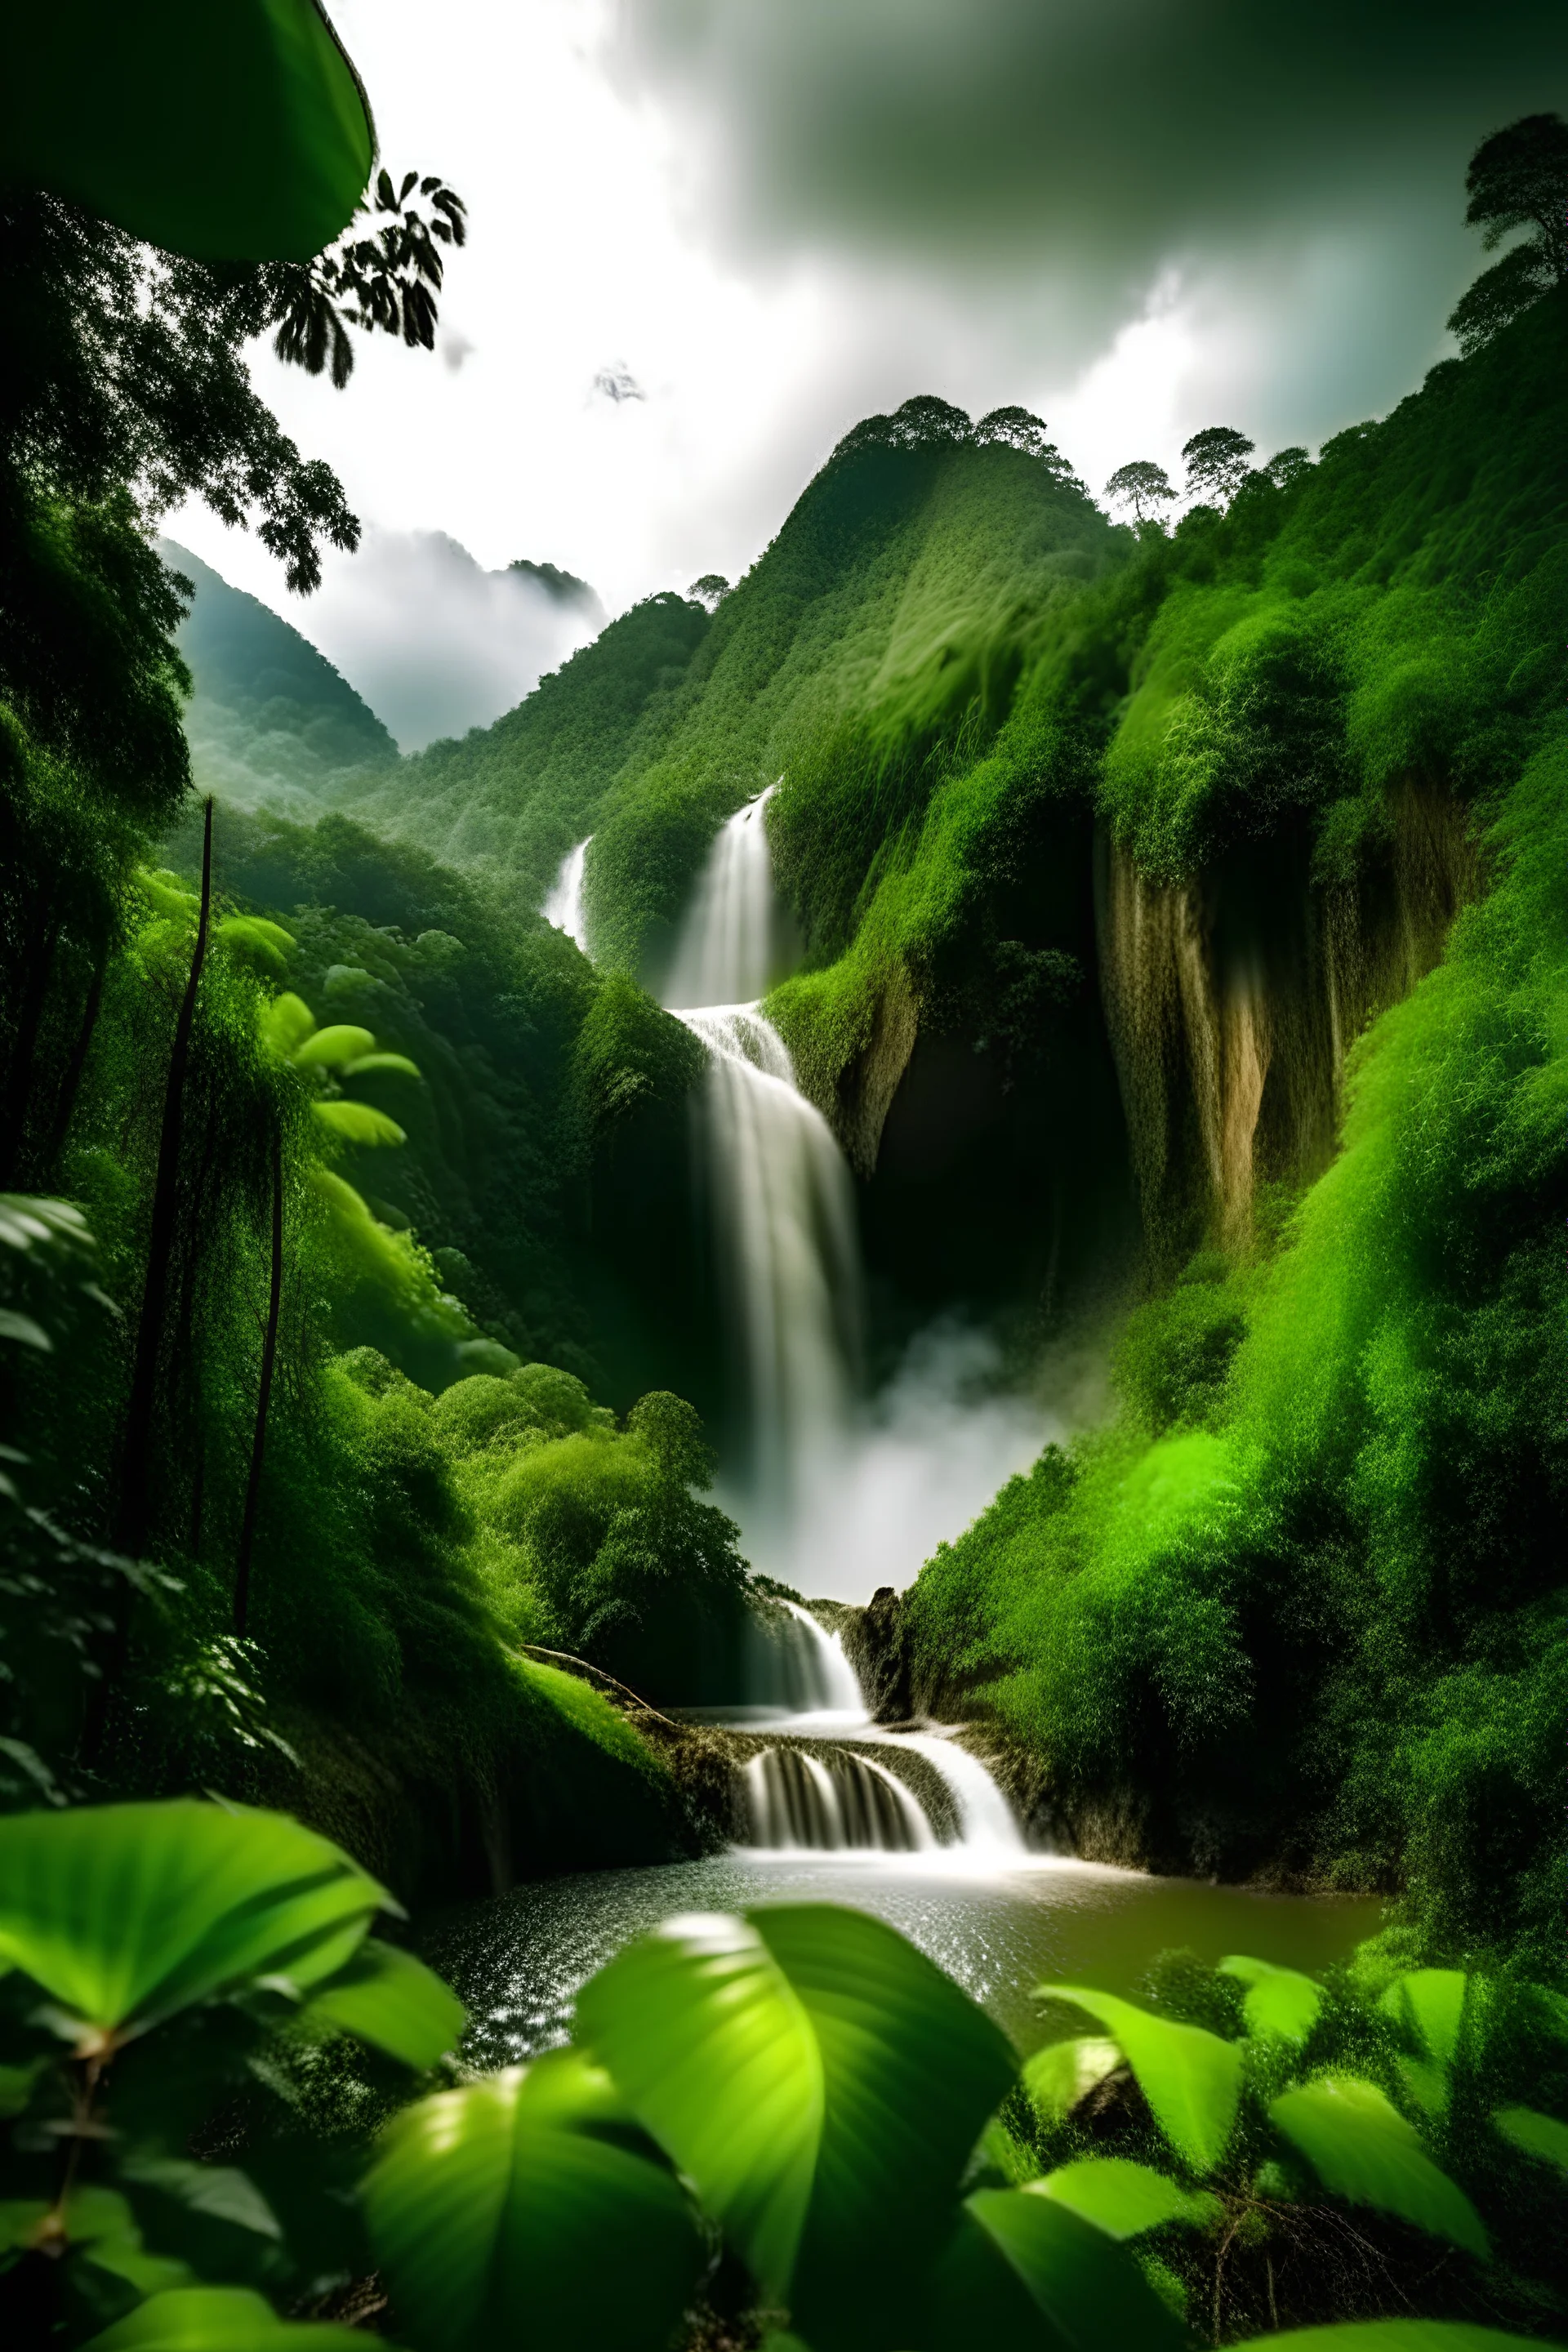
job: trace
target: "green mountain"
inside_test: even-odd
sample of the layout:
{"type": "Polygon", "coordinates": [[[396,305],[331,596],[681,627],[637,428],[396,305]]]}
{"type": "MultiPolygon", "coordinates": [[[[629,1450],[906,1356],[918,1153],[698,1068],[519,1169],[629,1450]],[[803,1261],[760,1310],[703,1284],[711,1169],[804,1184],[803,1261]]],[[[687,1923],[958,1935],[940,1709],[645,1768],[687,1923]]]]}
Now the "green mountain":
{"type": "Polygon", "coordinates": [[[184,718],[196,788],[244,808],[268,807],[298,818],[309,818],[351,786],[397,759],[396,746],[386,729],[339,672],[295,629],[258,600],[233,587],[187,550],[165,540],[159,549],[168,565],[195,584],[195,599],[176,638],[195,684],[184,718]]]}
{"type": "Polygon", "coordinates": [[[496,728],[405,763],[361,804],[411,833],[433,808],[444,856],[541,890],[555,856],[589,830],[588,908],[599,958],[657,982],[690,881],[721,817],[782,774],[769,833],[806,954],[769,1005],[863,1178],[863,1228],[884,1316],[967,1302],[1002,1315],[1022,1356],[1108,1331],[1117,1410],[930,1563],[899,1614],[901,1668],[916,1698],[1007,1731],[1048,1813],[1079,1850],[1163,1865],[1362,1885],[1410,1882],[1447,1940],[1542,1937],[1563,1892],[1556,1773],[1568,1697],[1559,1523],[1568,1486],[1562,1337],[1568,941],[1560,899],[1568,790],[1568,478],[1562,470],[1568,296],[1553,294],[1471,359],[1443,363],[1387,420],[1342,433],[1282,486],[1262,472],[1170,533],[1114,530],[1030,433],[999,438],[931,401],[852,434],[712,622],[672,599],[640,608],[496,728]]]}

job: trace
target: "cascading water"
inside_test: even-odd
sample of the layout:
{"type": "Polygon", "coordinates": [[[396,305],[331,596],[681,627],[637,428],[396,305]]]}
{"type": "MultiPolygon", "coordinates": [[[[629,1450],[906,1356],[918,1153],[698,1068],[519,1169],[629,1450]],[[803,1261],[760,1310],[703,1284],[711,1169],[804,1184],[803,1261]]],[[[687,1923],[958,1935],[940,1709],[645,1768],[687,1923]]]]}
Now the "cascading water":
{"type": "Polygon", "coordinates": [[[785,1570],[790,1535],[802,1520],[812,1481],[842,1445],[857,1388],[861,1286],[852,1183],[845,1160],[825,1119],[799,1091],[785,1043],[756,1001],[771,975],[773,892],[763,813],[772,788],[731,818],[721,831],[680,941],[667,996],[668,1006],[710,1050],[704,1116],[705,1182],[714,1221],[721,1296],[740,1372],[745,1433],[742,1507],[750,1542],[785,1570]]]}
{"type": "Polygon", "coordinates": [[[585,854],[592,839],[591,835],[574,845],[566,855],[541,910],[545,921],[567,934],[584,954],[588,953],[584,905],[585,854]]]}

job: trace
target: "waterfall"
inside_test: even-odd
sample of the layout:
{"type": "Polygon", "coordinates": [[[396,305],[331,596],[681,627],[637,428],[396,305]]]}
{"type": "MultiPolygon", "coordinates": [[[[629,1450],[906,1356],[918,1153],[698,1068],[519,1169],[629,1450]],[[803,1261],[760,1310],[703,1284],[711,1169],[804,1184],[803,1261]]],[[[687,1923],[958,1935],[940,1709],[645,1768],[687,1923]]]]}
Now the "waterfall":
{"type": "Polygon", "coordinates": [[[840,1633],[829,1634],[810,1612],[793,1601],[784,1604],[795,1639],[791,1644],[805,1664],[802,1677],[806,1694],[805,1710],[846,1715],[858,1721],[866,1720],[865,1705],[858,1676],[845,1652],[840,1633]]]}
{"type": "Polygon", "coordinates": [[[909,1853],[934,1847],[935,1839],[926,1816],[910,1790],[887,1769],[861,1752],[844,1748],[825,1759],[794,1747],[767,1748],[751,1759],[743,1773],[743,1793],[751,1844],[766,1849],[837,1851],[855,1849],[909,1853]]]}
{"type": "Polygon", "coordinates": [[[753,1000],[771,974],[773,887],[763,814],[772,787],[726,822],[714,845],[681,937],[666,1002],[709,1049],[710,1063],[701,1111],[704,1185],[713,1221],[721,1301],[733,1344],[743,1418],[748,1539],[785,1569],[790,1536],[804,1516],[811,1486],[841,1449],[855,1400],[861,1286],[852,1182],[846,1161],[825,1119],[799,1091],[785,1043],[753,1000]]]}
{"type": "Polygon", "coordinates": [[[1014,1810],[986,1766],[952,1738],[938,1734],[900,1734],[901,1743],[925,1757],[944,1780],[957,1811],[960,1845],[971,1855],[989,1854],[1001,1865],[1026,1859],[1027,1850],[1014,1810]]]}
{"type": "Polygon", "coordinates": [[[547,923],[569,935],[584,954],[588,954],[584,895],[586,850],[593,837],[589,835],[567,852],[541,911],[547,923]]]}
{"type": "Polygon", "coordinates": [[[741,1005],[760,998],[774,976],[777,921],[764,813],[776,783],[739,810],[721,827],[699,882],[696,897],[682,929],[664,996],[670,1010],[741,1005]]]}

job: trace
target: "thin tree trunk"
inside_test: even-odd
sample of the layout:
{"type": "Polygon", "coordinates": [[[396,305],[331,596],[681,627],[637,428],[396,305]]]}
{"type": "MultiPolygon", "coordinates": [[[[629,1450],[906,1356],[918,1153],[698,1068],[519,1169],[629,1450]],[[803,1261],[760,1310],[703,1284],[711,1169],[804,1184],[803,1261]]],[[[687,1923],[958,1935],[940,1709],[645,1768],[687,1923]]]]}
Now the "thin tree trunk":
{"type": "Polygon", "coordinates": [[[101,1004],[108,954],[106,943],[98,950],[78,1035],[61,1085],[46,1152],[46,1174],[53,1175],[65,1146],[101,1004]]]}
{"type": "Polygon", "coordinates": [[[253,1446],[237,1561],[234,1608],[235,1632],[243,1640],[247,1632],[252,1552],[263,1465],[268,1416],[277,1350],[282,1270],[282,1178],[280,1130],[275,1125],[272,1137],[271,1272],[268,1318],[261,1363],[253,1446]]]}
{"type": "MultiPolygon", "coordinates": [[[[114,1550],[133,1560],[141,1556],[148,1531],[152,1435],[168,1276],[174,1231],[184,1086],[196,996],[206,948],[210,908],[212,798],[205,802],[202,883],[197,935],[188,981],[176,1023],[168,1072],[149,1236],[148,1258],[122,1442],[120,1502],[111,1538],[114,1550]]],[[[100,1752],[112,1698],[128,1662],[133,1591],[126,1590],[117,1605],[105,1672],[95,1687],[83,1734],[83,1758],[93,1763],[100,1752]]]]}

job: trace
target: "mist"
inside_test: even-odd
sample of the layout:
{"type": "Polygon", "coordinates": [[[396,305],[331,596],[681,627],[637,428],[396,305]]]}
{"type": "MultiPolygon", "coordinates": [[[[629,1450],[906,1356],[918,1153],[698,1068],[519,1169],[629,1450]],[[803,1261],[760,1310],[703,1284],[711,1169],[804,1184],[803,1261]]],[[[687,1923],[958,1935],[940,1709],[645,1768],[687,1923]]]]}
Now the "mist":
{"type": "Polygon", "coordinates": [[[525,572],[485,570],[458,541],[438,531],[396,531],[372,525],[354,556],[328,556],[320,592],[289,615],[362,695],[406,753],[493,721],[531,692],[539,678],[598,634],[605,617],[595,594],[559,595],[525,572]]]}

